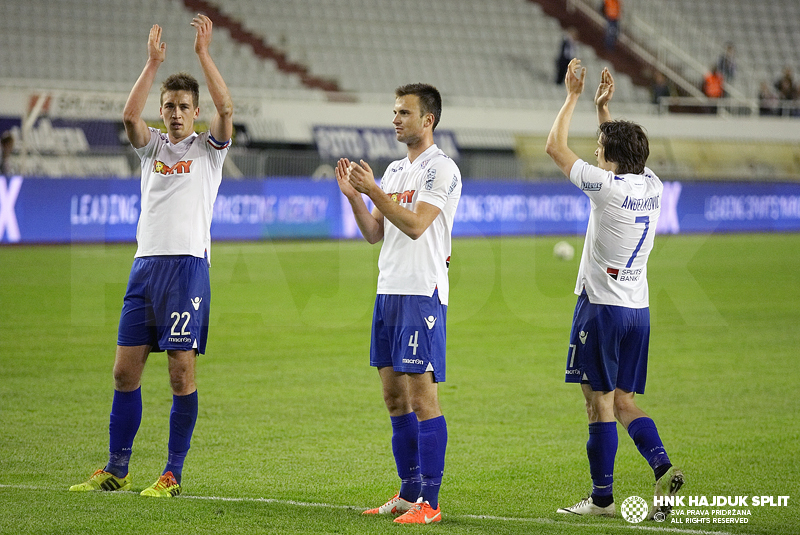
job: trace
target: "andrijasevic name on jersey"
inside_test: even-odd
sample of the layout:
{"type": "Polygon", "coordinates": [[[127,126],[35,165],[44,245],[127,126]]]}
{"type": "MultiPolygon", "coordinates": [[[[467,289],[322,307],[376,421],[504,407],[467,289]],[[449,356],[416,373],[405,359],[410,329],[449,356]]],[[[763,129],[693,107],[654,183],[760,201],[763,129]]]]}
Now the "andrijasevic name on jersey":
{"type": "Polygon", "coordinates": [[[627,209],[633,211],[648,211],[659,208],[660,204],[660,195],[655,196],[644,199],[638,198],[631,198],[627,196],[621,206],[621,208],[627,209]]]}

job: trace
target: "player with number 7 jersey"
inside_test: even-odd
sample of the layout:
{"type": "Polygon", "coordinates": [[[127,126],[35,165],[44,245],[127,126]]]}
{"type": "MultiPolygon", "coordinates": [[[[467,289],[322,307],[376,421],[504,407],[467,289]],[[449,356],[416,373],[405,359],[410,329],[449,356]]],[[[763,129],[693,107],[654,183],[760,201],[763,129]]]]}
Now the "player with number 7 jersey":
{"type": "MultiPolygon", "coordinates": [[[[647,370],[650,330],[647,266],[660,213],[663,184],[645,164],[649,154],[649,141],[643,128],[635,123],[611,118],[608,106],[614,92],[614,80],[608,69],[603,69],[595,97],[600,134],[595,155],[598,165],[592,165],[579,158],[568,146],[568,133],[574,110],[584,86],[586,70],[573,58],[565,77],[567,97],[548,135],[546,151],[566,176],[589,197],[591,208],[575,291],[578,296],[571,329],[565,382],[581,384],[589,422],[589,438],[586,446],[592,483],[591,494],[574,505],[558,509],[558,513],[614,517],[616,510],[613,497],[613,470],[618,443],[616,419],[622,424],[653,471],[656,480],[654,498],[677,493],[684,481],[682,472],[673,467],[652,419],[635,404],[634,395],[644,393],[647,370]]],[[[655,499],[646,517],[653,519],[656,514],[667,515],[672,509],[657,508],[655,499]]]]}

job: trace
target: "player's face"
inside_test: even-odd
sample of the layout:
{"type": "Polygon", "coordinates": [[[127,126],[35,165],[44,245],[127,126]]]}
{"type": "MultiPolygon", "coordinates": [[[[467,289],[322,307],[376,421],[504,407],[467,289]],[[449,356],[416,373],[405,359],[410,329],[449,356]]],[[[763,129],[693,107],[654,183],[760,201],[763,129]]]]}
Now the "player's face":
{"type": "Polygon", "coordinates": [[[172,141],[177,142],[183,140],[194,132],[194,122],[199,113],[199,109],[194,106],[192,95],[189,91],[178,90],[176,91],[166,91],[163,95],[160,113],[172,141]]]}
{"type": "Polygon", "coordinates": [[[602,133],[598,139],[598,146],[595,152],[595,155],[597,159],[598,165],[601,169],[608,171],[613,171],[615,167],[612,163],[607,161],[604,154],[603,135],[602,133]]]}
{"type": "Polygon", "coordinates": [[[394,117],[393,122],[396,132],[396,137],[399,142],[409,145],[414,145],[420,141],[426,128],[432,124],[432,114],[422,114],[418,95],[406,95],[397,98],[394,108],[394,117]]]}

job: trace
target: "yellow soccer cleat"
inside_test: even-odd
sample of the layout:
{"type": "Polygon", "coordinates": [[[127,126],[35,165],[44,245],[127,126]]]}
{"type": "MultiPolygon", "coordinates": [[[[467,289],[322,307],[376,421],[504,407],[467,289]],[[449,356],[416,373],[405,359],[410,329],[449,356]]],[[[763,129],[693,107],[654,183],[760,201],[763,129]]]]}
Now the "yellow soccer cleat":
{"type": "Polygon", "coordinates": [[[151,486],[143,490],[140,494],[143,496],[170,498],[179,495],[181,492],[181,486],[177,482],[172,472],[169,471],[164,474],[151,486]]]}
{"type": "Polygon", "coordinates": [[[129,474],[123,478],[119,478],[108,472],[98,468],[94,473],[86,482],[74,485],[69,488],[70,491],[109,491],[128,490],[131,485],[131,479],[129,474]]]}

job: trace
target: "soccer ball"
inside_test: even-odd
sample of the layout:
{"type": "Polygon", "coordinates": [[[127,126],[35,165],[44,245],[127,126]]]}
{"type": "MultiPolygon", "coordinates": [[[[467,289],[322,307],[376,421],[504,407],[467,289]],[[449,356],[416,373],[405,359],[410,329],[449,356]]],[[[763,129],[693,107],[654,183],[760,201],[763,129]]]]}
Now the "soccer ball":
{"type": "Polygon", "coordinates": [[[567,261],[572,260],[575,252],[574,247],[565,241],[560,241],[555,244],[553,251],[554,256],[562,260],[567,261]]]}

